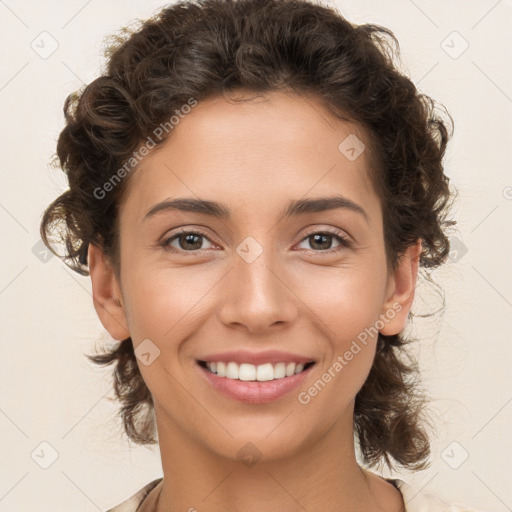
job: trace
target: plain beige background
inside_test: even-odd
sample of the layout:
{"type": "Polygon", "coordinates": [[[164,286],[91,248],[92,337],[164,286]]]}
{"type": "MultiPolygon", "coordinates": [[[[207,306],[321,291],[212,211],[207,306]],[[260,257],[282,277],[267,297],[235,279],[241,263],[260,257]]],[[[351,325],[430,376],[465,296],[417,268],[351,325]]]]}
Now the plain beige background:
{"type": "MultiPolygon", "coordinates": [[[[158,449],[129,446],[114,418],[118,406],[107,399],[112,396],[110,372],[89,364],[83,353],[92,353],[95,342],[109,342],[92,306],[89,278],[72,273],[55,257],[48,258],[41,250],[38,232],[42,209],[65,188],[64,174],[48,166],[63,123],[62,108],[66,95],[94,79],[100,70],[104,37],[137,18],[146,18],[164,3],[157,1],[92,0],[48,1],[0,0],[0,117],[1,153],[0,220],[2,239],[0,274],[0,307],[2,339],[0,415],[0,508],[3,512],[72,510],[85,512],[106,509],[122,501],[151,480],[162,475],[158,449]]],[[[455,119],[455,132],[445,161],[446,171],[461,195],[454,211],[459,228],[449,262],[433,276],[446,291],[446,314],[430,321],[417,319],[411,328],[422,340],[417,347],[437,429],[432,467],[421,473],[399,475],[422,490],[490,512],[512,510],[510,479],[512,398],[511,360],[512,280],[512,173],[511,169],[512,99],[511,45],[512,1],[414,1],[340,0],[336,3],[352,23],[375,22],[393,30],[401,44],[403,63],[418,88],[445,105],[455,119]]],[[[414,309],[418,314],[436,309],[439,299],[421,283],[414,309]]]]}

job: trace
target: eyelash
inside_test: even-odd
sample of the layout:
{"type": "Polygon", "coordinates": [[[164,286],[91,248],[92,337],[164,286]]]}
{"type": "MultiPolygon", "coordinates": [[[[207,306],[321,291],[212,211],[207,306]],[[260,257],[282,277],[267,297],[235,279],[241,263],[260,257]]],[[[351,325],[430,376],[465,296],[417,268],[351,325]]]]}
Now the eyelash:
{"type": "MultiPolygon", "coordinates": [[[[308,238],[316,234],[329,235],[334,237],[340,244],[340,246],[331,249],[323,250],[318,250],[310,249],[307,251],[311,251],[320,255],[329,255],[344,249],[353,247],[353,243],[346,237],[342,235],[341,231],[333,230],[328,230],[314,231],[306,233],[300,242],[302,242],[308,238]]],[[[175,249],[170,247],[170,243],[181,235],[186,234],[193,234],[204,238],[214,244],[205,234],[199,231],[189,230],[183,230],[178,233],[162,241],[161,245],[165,250],[176,254],[181,253],[197,254],[208,249],[200,249],[189,251],[175,249]]]]}

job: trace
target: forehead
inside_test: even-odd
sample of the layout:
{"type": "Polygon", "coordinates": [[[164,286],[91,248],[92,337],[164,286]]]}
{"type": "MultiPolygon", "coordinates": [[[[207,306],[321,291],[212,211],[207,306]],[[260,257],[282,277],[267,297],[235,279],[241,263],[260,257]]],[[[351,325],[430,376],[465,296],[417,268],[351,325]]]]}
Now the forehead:
{"type": "Polygon", "coordinates": [[[243,94],[227,99],[219,95],[200,102],[188,114],[181,116],[167,140],[155,151],[143,159],[131,177],[122,205],[132,211],[136,204],[138,217],[142,217],[151,205],[174,196],[210,199],[228,204],[231,210],[253,212],[275,208],[280,211],[283,203],[293,199],[341,194],[364,206],[369,215],[379,215],[380,207],[369,177],[369,149],[364,131],[356,125],[336,118],[314,97],[278,92],[274,92],[246,101],[238,101],[252,97],[243,94]]]}

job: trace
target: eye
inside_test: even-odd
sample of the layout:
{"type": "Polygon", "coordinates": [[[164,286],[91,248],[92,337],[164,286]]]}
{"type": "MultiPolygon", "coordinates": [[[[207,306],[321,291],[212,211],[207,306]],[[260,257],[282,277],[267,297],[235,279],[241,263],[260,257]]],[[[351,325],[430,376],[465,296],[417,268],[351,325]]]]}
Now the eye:
{"type": "Polygon", "coordinates": [[[334,232],[328,231],[316,231],[308,234],[301,242],[308,241],[311,247],[314,252],[332,253],[352,246],[352,242],[339,231],[334,232]],[[333,241],[338,242],[338,246],[334,248],[331,248],[333,241]]]}
{"type": "Polygon", "coordinates": [[[203,247],[203,240],[207,240],[213,245],[205,235],[199,232],[193,231],[186,231],[184,230],[179,233],[171,237],[166,239],[162,242],[162,246],[166,249],[172,252],[193,252],[210,248],[208,247],[203,247]],[[172,245],[175,241],[179,247],[172,245]]]}
{"type": "MultiPolygon", "coordinates": [[[[214,245],[205,234],[197,231],[191,231],[183,230],[178,233],[165,239],[161,244],[165,250],[176,253],[183,252],[192,253],[215,247],[214,245]],[[207,240],[211,247],[203,247],[203,240],[207,240]]],[[[301,243],[308,241],[313,252],[320,253],[331,253],[339,251],[344,248],[352,247],[352,242],[339,231],[333,232],[328,230],[316,231],[309,233],[302,239],[301,243]],[[338,246],[331,248],[332,242],[337,242],[338,246]]]]}

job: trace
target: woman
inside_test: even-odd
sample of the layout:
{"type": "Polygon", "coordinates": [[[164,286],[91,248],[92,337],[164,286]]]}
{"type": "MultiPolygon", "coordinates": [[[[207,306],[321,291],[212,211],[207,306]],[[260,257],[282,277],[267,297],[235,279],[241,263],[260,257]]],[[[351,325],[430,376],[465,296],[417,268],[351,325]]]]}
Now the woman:
{"type": "Polygon", "coordinates": [[[159,443],[164,474],[110,511],[364,511],[467,510],[415,492],[405,481],[385,479],[366,468],[381,464],[418,470],[429,464],[429,441],[415,364],[406,358],[404,331],[413,299],[418,272],[439,266],[447,259],[450,192],[442,161],[449,135],[431,99],[419,93],[410,80],[394,69],[392,32],[374,25],[353,26],[334,10],[302,0],[209,0],[174,4],[111,44],[107,72],[65,102],[66,125],[59,138],[57,152],[71,187],[46,210],[41,227],[45,243],[63,229],[66,246],[65,260],[77,273],[90,274],[96,311],[118,346],[90,359],[99,364],[115,363],[115,387],[127,436],[139,444],[159,443]]]}

